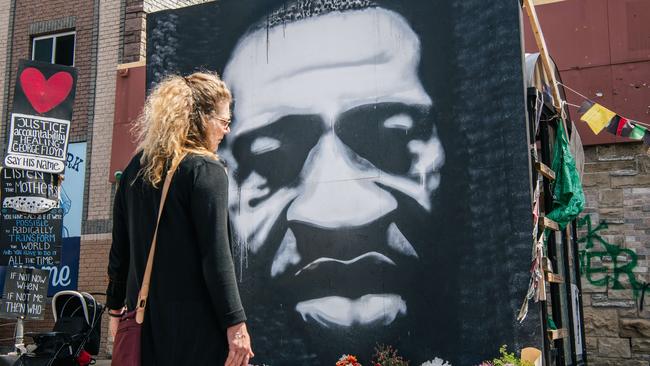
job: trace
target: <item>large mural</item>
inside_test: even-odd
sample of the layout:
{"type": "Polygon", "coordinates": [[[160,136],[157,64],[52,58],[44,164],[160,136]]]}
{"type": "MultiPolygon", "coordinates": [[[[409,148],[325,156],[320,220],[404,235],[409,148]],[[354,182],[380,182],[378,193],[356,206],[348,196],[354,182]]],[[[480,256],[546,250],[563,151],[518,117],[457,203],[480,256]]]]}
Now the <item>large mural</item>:
{"type": "Polygon", "coordinates": [[[287,1],[223,0],[188,8],[151,14],[148,18],[147,70],[149,87],[169,73],[186,74],[202,68],[219,72],[234,92],[232,131],[217,152],[227,162],[230,179],[230,213],[235,235],[234,252],[258,365],[330,365],[346,352],[368,359],[377,343],[392,345],[416,365],[438,357],[456,365],[470,365],[495,355],[500,345],[541,347],[540,320],[534,310],[523,325],[514,320],[527,288],[532,230],[518,1],[499,0],[488,2],[477,0],[429,1],[309,0],[287,1]]]}

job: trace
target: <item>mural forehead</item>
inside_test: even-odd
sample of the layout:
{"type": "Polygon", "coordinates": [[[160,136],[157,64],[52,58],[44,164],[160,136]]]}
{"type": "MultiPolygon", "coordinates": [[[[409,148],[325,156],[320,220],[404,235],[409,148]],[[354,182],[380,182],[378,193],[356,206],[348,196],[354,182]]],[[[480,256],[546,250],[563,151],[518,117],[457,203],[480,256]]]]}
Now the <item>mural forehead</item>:
{"type": "Polygon", "coordinates": [[[527,263],[529,248],[525,233],[529,228],[528,185],[519,35],[511,31],[519,26],[518,4],[503,0],[485,4],[477,0],[436,2],[422,1],[227,1],[150,15],[148,53],[150,82],[165,72],[188,73],[200,67],[222,72],[235,97],[232,130],[218,150],[230,167],[230,216],[236,236],[235,257],[239,269],[241,294],[248,314],[257,362],[272,365],[329,365],[343,353],[356,353],[367,362],[376,343],[392,344],[416,365],[439,356],[457,365],[471,365],[491,356],[501,343],[515,346],[540,341],[534,315],[523,327],[514,323],[516,300],[522,296],[510,284],[520,283],[525,292],[527,263]],[[487,29],[513,35],[492,40],[487,29]],[[504,127],[515,139],[507,144],[502,141],[504,127]],[[488,167],[495,172],[488,179],[482,172],[488,167]],[[477,53],[469,58],[465,51],[475,47],[477,53]],[[492,219],[502,220],[502,227],[493,225],[492,219]],[[472,14],[485,14],[478,23],[472,14]]]}
{"type": "Polygon", "coordinates": [[[336,11],[340,12],[359,9],[363,9],[377,4],[369,0],[309,0],[307,1],[296,1],[283,3],[281,7],[269,13],[266,17],[263,26],[272,27],[281,24],[285,24],[299,20],[336,11]]]}
{"type": "Polygon", "coordinates": [[[417,76],[420,48],[418,37],[399,14],[379,8],[370,8],[343,13],[329,13],[321,16],[308,18],[284,25],[255,31],[241,39],[224,71],[224,77],[237,99],[235,114],[240,122],[232,128],[235,135],[277,119],[284,114],[297,113],[315,113],[325,115],[329,121],[343,110],[373,101],[406,102],[413,104],[430,104],[431,100],[424,91],[417,76]]]}

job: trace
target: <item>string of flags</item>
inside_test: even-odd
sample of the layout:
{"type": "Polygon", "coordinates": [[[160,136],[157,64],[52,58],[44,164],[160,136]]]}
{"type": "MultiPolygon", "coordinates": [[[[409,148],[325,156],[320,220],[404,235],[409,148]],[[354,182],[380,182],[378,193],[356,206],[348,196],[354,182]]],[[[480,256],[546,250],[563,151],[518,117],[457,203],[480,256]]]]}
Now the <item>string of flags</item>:
{"type": "Polygon", "coordinates": [[[601,105],[592,101],[586,100],[582,104],[578,110],[581,120],[587,123],[588,125],[595,134],[599,134],[604,129],[609,133],[613,135],[630,138],[636,140],[642,140],[646,145],[650,146],[650,129],[642,123],[623,117],[601,105]]]}

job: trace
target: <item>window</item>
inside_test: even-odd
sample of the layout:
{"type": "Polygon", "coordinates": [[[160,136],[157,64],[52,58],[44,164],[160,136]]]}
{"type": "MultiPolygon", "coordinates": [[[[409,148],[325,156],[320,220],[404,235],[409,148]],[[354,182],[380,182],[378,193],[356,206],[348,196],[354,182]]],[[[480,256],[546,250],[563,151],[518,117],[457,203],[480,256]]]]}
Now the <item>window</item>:
{"type": "Polygon", "coordinates": [[[75,36],[75,32],[68,32],[38,37],[33,38],[32,51],[32,60],[41,61],[70,66],[74,66],[75,36]]]}

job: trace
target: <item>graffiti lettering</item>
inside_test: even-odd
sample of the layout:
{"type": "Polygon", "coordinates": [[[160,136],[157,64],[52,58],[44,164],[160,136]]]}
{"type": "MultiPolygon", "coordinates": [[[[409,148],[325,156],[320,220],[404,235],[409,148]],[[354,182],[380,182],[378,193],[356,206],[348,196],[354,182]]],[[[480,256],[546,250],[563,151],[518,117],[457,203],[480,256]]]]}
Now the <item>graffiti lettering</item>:
{"type": "Polygon", "coordinates": [[[586,227],[587,234],[578,240],[578,243],[586,243],[584,249],[579,251],[580,261],[580,269],[581,275],[585,275],[590,284],[600,287],[605,287],[617,290],[625,289],[619,278],[622,274],[627,279],[634,293],[635,298],[637,298],[644,285],[637,280],[633,271],[637,265],[637,254],[632,250],[609,243],[598,234],[600,231],[608,228],[608,224],[604,221],[600,223],[593,229],[592,226],[590,215],[587,215],[578,220],[578,227],[586,227]],[[607,260],[611,260],[612,268],[593,264],[607,260]]]}

